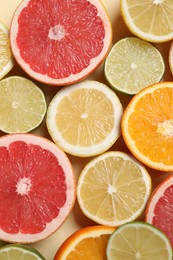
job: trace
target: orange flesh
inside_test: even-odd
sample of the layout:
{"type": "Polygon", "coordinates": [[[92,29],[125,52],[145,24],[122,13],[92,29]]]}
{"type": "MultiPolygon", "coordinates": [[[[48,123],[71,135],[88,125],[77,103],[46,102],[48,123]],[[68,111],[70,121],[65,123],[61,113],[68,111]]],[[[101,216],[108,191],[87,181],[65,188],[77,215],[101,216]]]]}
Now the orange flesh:
{"type": "Polygon", "coordinates": [[[130,115],[128,123],[128,130],[131,137],[135,143],[135,145],[140,152],[142,154],[147,157],[154,162],[162,162],[167,165],[173,165],[173,155],[172,151],[173,143],[173,89],[171,88],[156,89],[153,94],[149,93],[139,99],[135,106],[133,113],[130,115]]]}

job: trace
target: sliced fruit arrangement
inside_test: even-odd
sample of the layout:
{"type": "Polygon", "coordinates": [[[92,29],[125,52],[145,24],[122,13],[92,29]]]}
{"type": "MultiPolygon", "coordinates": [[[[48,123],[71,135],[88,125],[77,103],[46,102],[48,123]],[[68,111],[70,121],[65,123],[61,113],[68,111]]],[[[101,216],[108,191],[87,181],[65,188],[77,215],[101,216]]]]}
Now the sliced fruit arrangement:
{"type": "Polygon", "coordinates": [[[68,216],[73,207],[76,195],[75,188],[75,180],[71,164],[65,153],[58,148],[54,143],[45,138],[29,134],[11,134],[0,137],[0,191],[1,195],[0,212],[0,240],[16,243],[29,243],[38,241],[47,237],[57,230],[62,224],[68,216]]]}
{"type": "Polygon", "coordinates": [[[119,226],[130,221],[137,219],[142,213],[145,207],[151,191],[151,178],[145,168],[132,157],[125,153],[117,151],[109,151],[91,160],[84,168],[80,174],[77,186],[77,197],[80,208],[85,215],[97,223],[104,225],[115,226],[119,226]]]}
{"type": "Polygon", "coordinates": [[[160,230],[149,224],[142,222],[133,222],[123,225],[116,229],[108,239],[107,252],[107,260],[114,260],[137,259],[144,259],[149,260],[147,259],[157,260],[159,259],[172,260],[173,255],[172,252],[172,248],[170,243],[167,237],[160,230]]]}
{"type": "Polygon", "coordinates": [[[173,82],[162,82],[150,86],[144,89],[134,96],[129,103],[126,108],[123,115],[121,123],[122,133],[124,140],[132,154],[140,161],[146,165],[157,170],[162,171],[173,171],[173,155],[172,151],[173,143],[173,118],[172,120],[173,108],[172,104],[173,102],[173,82]]]}
{"type": "Polygon", "coordinates": [[[172,207],[173,203],[173,176],[171,173],[171,175],[163,180],[154,190],[149,199],[146,210],[145,217],[146,222],[147,222],[153,225],[163,231],[169,239],[173,248],[173,211],[172,207]]]}
{"type": "Polygon", "coordinates": [[[23,69],[27,73],[33,78],[44,83],[56,85],[65,85],[79,81],[87,76],[97,68],[104,60],[108,52],[112,42],[112,26],[108,15],[101,1],[96,0],[70,1],[52,1],[46,0],[42,1],[28,0],[23,0],[20,4],[14,14],[11,25],[11,31],[10,35],[12,51],[15,58],[18,63],[23,69]]]}
{"type": "Polygon", "coordinates": [[[82,260],[92,259],[99,260],[105,260],[106,258],[106,250],[108,239],[115,229],[116,228],[105,226],[99,225],[101,226],[93,226],[82,228],[74,233],[64,241],[64,242],[60,247],[57,252],[54,258],[54,260],[71,260],[69,259],[82,260]]]}
{"type": "Polygon", "coordinates": [[[134,0],[120,0],[121,10],[121,14],[127,26],[132,33],[140,38],[141,38],[150,42],[164,42],[173,39],[173,29],[172,31],[173,25],[172,15],[173,9],[173,4],[172,0],[156,0],[150,1],[152,0],[147,0],[143,1],[143,0],[138,1],[134,0]]]}
{"type": "Polygon", "coordinates": [[[120,135],[120,122],[123,111],[122,106],[118,97],[111,89],[104,84],[97,81],[90,80],[86,80],[70,86],[67,86],[60,90],[54,97],[50,103],[47,112],[47,127],[50,135],[56,144],[60,146],[63,150],[70,154],[82,157],[87,157],[102,153],[108,149],[113,145],[120,135]]]}
{"type": "Polygon", "coordinates": [[[0,23],[0,79],[2,79],[13,67],[14,63],[10,46],[9,32],[6,26],[1,22],[0,23]]]}
{"type": "Polygon", "coordinates": [[[7,133],[26,133],[34,129],[40,125],[44,118],[46,111],[46,102],[44,94],[40,88],[36,86],[33,82],[23,77],[15,76],[11,76],[0,81],[0,130],[7,133]]]}
{"type": "Polygon", "coordinates": [[[108,55],[105,62],[105,66],[104,70],[105,74],[107,80],[114,89],[121,91],[128,94],[136,94],[142,89],[161,80],[165,70],[165,66],[163,58],[160,52],[152,44],[138,38],[134,37],[127,37],[115,43],[108,55]]]}
{"type": "Polygon", "coordinates": [[[46,260],[40,253],[39,251],[29,246],[16,244],[10,244],[0,248],[0,259],[3,260],[12,259],[19,260],[23,259],[34,260],[46,260]]]}

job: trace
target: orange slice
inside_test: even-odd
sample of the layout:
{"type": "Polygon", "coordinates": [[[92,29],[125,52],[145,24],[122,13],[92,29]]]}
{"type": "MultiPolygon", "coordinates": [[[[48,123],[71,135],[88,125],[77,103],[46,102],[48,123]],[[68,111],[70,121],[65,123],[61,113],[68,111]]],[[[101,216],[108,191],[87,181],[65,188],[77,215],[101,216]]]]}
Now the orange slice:
{"type": "Polygon", "coordinates": [[[101,226],[96,226],[86,227],[79,230],[74,233],[69,237],[65,241],[60,247],[57,252],[54,258],[54,260],[68,260],[72,259],[79,260],[86,260],[90,259],[99,260],[106,260],[106,252],[107,242],[109,237],[113,232],[116,229],[112,227],[103,226],[99,225],[101,226]]]}
{"type": "Polygon", "coordinates": [[[87,76],[97,68],[104,60],[109,50],[112,40],[112,29],[110,19],[101,1],[96,0],[52,1],[46,0],[42,1],[28,0],[23,0],[15,11],[11,25],[11,31],[10,35],[12,51],[16,60],[23,70],[33,78],[44,83],[55,85],[67,85],[79,81],[87,76]]]}
{"type": "Polygon", "coordinates": [[[151,196],[148,202],[146,210],[145,218],[146,222],[147,222],[162,230],[169,239],[173,247],[173,212],[172,208],[173,202],[173,175],[171,174],[170,176],[165,179],[156,187],[151,196]]]}
{"type": "Polygon", "coordinates": [[[144,89],[134,96],[129,103],[126,108],[123,114],[121,128],[122,126],[122,134],[125,142],[132,154],[142,162],[148,166],[155,169],[165,171],[173,171],[173,155],[172,151],[173,143],[173,98],[173,82],[163,82],[155,84],[144,89]]]}

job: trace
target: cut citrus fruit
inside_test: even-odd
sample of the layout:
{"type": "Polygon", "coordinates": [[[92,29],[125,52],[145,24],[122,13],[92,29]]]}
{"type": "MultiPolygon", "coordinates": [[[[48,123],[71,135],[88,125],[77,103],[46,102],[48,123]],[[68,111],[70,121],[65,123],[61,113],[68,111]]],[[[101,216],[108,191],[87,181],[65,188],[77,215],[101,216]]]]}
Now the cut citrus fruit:
{"type": "Polygon", "coordinates": [[[7,133],[25,133],[30,131],[36,128],[42,122],[46,112],[46,104],[45,97],[43,93],[40,88],[36,86],[33,82],[25,78],[16,76],[11,76],[0,81],[0,130],[7,133]]]}
{"type": "Polygon", "coordinates": [[[53,1],[47,0],[42,1],[30,0],[23,0],[15,12],[12,20],[10,36],[12,51],[17,62],[30,76],[37,80],[48,84],[57,85],[65,85],[79,81],[87,76],[101,64],[105,58],[108,52],[112,42],[112,29],[110,19],[104,7],[100,1],[94,0],[53,1]]]}
{"type": "Polygon", "coordinates": [[[0,259],[3,260],[12,259],[19,260],[23,259],[27,260],[45,260],[45,258],[41,255],[39,251],[31,247],[23,245],[15,244],[11,244],[0,248],[0,259]]]}
{"type": "Polygon", "coordinates": [[[7,27],[3,24],[0,21],[0,79],[2,79],[12,68],[14,64],[12,55],[10,47],[10,42],[8,32],[9,34],[7,27]]]}
{"type": "Polygon", "coordinates": [[[120,0],[121,8],[121,14],[127,26],[132,33],[141,38],[148,41],[153,42],[164,42],[173,39],[173,29],[172,31],[173,25],[172,15],[173,9],[173,4],[172,0],[147,0],[143,1],[143,0],[138,1],[134,0],[120,0]]]}
{"type": "Polygon", "coordinates": [[[172,40],[170,47],[168,56],[169,58],[169,67],[171,71],[172,75],[173,73],[173,42],[172,40]]]}
{"type": "Polygon", "coordinates": [[[107,259],[110,260],[138,259],[144,260],[144,259],[148,260],[150,259],[154,260],[163,259],[168,260],[172,260],[173,255],[172,254],[172,249],[168,239],[163,232],[151,225],[144,222],[132,222],[124,225],[120,227],[116,230],[110,236],[108,240],[107,251],[107,259]]]}
{"type": "Polygon", "coordinates": [[[173,171],[173,155],[172,151],[173,141],[173,118],[172,120],[173,108],[172,104],[173,102],[173,82],[161,82],[148,87],[142,90],[131,99],[124,112],[122,119],[122,133],[124,140],[127,145],[129,149],[136,158],[148,166],[155,169],[165,171],[173,171]]]}
{"type": "Polygon", "coordinates": [[[59,91],[52,100],[49,105],[47,113],[47,127],[50,134],[55,143],[56,143],[65,151],[70,154],[83,157],[92,156],[103,152],[112,146],[120,135],[120,121],[122,114],[122,106],[119,99],[115,93],[104,84],[96,81],[86,80],[81,82],[64,88],[59,91]]]}
{"type": "Polygon", "coordinates": [[[165,66],[163,58],[159,51],[151,44],[135,37],[127,37],[117,42],[112,48],[106,59],[105,64],[104,70],[106,78],[113,88],[128,94],[135,94],[145,87],[160,81],[163,75],[165,70],[165,66]]]}
{"type": "Polygon", "coordinates": [[[166,234],[170,241],[173,247],[173,213],[172,209],[173,201],[173,175],[171,175],[168,177],[157,186],[153,192],[148,202],[146,210],[145,218],[146,222],[153,224],[153,225],[161,230],[166,234]]]}
{"type": "Polygon", "coordinates": [[[109,237],[113,232],[116,229],[112,227],[103,226],[99,225],[101,226],[96,226],[86,227],[79,230],[74,233],[64,241],[64,242],[60,247],[57,252],[54,258],[54,260],[68,260],[72,259],[79,260],[86,260],[90,259],[99,260],[106,260],[106,252],[107,242],[109,237]]]}
{"type": "Polygon", "coordinates": [[[80,175],[77,186],[77,197],[81,210],[87,217],[100,224],[112,226],[119,226],[123,224],[136,219],[140,216],[144,209],[151,191],[151,180],[150,176],[144,167],[128,154],[121,152],[109,151],[93,159],[85,166],[80,175]]]}
{"type": "Polygon", "coordinates": [[[8,134],[0,138],[0,191],[1,195],[0,206],[0,240],[19,243],[29,243],[38,241],[47,237],[57,230],[62,224],[68,216],[73,206],[76,194],[75,189],[75,182],[71,164],[65,153],[61,150],[52,142],[45,138],[29,134],[8,134]]]}

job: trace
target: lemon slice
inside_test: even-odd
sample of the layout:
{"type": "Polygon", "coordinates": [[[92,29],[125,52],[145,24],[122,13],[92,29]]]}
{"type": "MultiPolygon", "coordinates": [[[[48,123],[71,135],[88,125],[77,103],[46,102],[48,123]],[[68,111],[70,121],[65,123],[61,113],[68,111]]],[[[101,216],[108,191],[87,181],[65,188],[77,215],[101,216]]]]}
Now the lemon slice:
{"type": "Polygon", "coordinates": [[[122,92],[129,94],[135,94],[147,86],[156,83],[160,81],[163,75],[165,70],[165,66],[163,58],[160,52],[152,44],[140,39],[133,37],[127,37],[117,42],[112,48],[105,62],[105,70],[104,68],[106,78],[113,88],[122,92]]]}
{"type": "Polygon", "coordinates": [[[104,84],[96,81],[86,80],[76,84],[66,87],[65,87],[58,92],[52,100],[49,105],[47,113],[47,127],[50,134],[55,143],[59,145],[63,150],[70,154],[82,157],[92,156],[104,152],[112,146],[120,135],[120,122],[122,114],[122,106],[118,97],[111,89],[104,84]]]}
{"type": "Polygon", "coordinates": [[[89,218],[99,224],[114,226],[119,226],[125,223],[136,219],[143,212],[151,191],[151,179],[145,168],[141,165],[131,156],[125,153],[116,151],[107,152],[90,161],[84,168],[80,174],[77,186],[77,198],[82,212],[89,218]]]}
{"type": "Polygon", "coordinates": [[[0,249],[0,259],[3,260],[12,259],[19,260],[23,259],[34,260],[45,260],[45,259],[40,253],[40,252],[33,248],[28,246],[20,245],[10,244],[5,246],[1,248],[0,249]]]}
{"type": "Polygon", "coordinates": [[[44,95],[41,89],[36,86],[33,82],[25,78],[16,76],[12,76],[4,79],[0,81],[0,130],[7,133],[25,133],[30,131],[37,127],[42,121],[46,112],[46,103],[44,95]]]}
{"type": "Polygon", "coordinates": [[[152,0],[154,1],[149,0],[141,1],[143,0],[138,1],[134,0],[121,0],[120,3],[121,10],[121,14],[127,26],[132,33],[137,36],[147,41],[154,42],[165,42],[173,39],[173,21],[172,16],[173,8],[173,4],[172,0],[152,0]]]}
{"type": "Polygon", "coordinates": [[[7,27],[0,22],[0,79],[2,79],[12,68],[14,64],[10,47],[10,42],[8,34],[9,34],[7,27]]]}
{"type": "Polygon", "coordinates": [[[111,260],[140,259],[148,259],[157,260],[159,259],[172,260],[172,250],[171,245],[167,237],[160,230],[149,224],[142,222],[132,222],[124,225],[115,230],[108,240],[107,251],[107,260],[111,260]]]}

